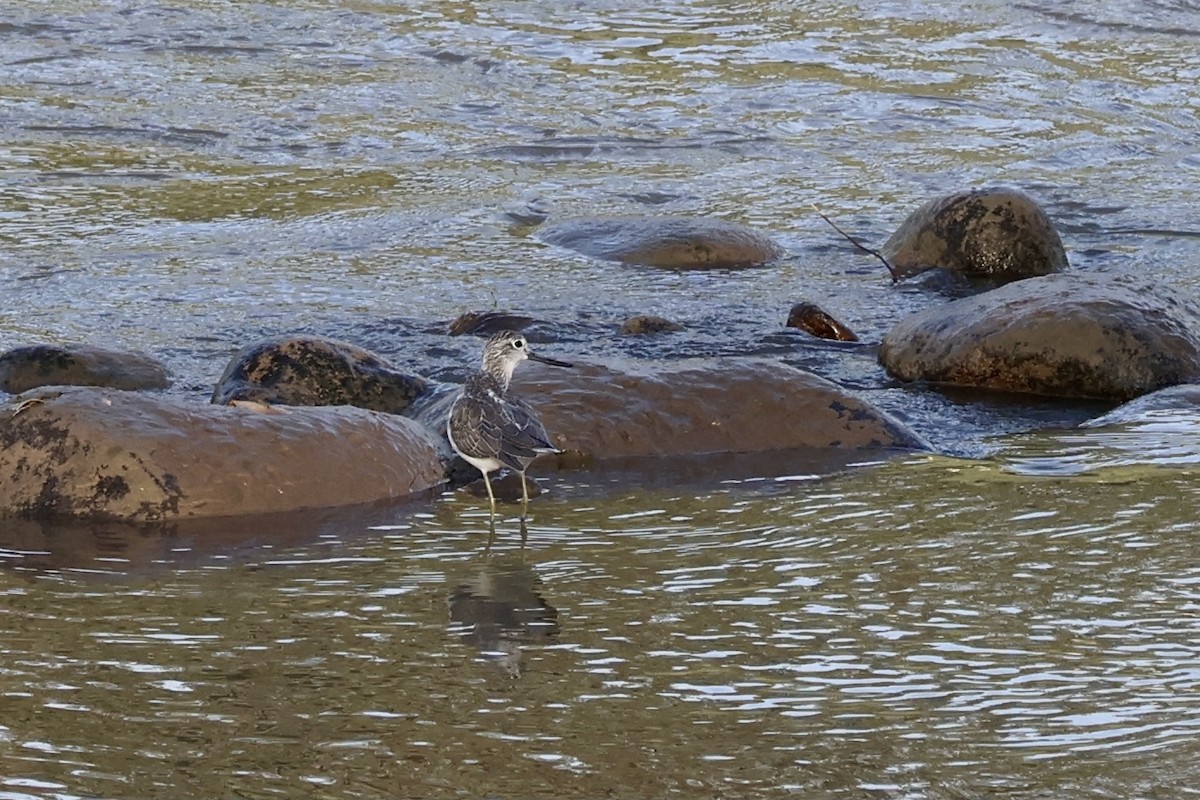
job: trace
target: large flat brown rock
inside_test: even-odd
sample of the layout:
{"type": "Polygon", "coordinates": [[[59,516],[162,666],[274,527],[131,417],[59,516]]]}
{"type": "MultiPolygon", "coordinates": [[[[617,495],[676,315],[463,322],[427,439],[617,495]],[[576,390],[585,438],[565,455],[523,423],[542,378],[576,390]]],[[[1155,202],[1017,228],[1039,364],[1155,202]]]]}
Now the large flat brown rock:
{"type": "MultiPolygon", "coordinates": [[[[524,363],[514,377],[513,390],[535,408],[550,434],[553,445],[567,452],[561,460],[601,461],[634,457],[664,457],[829,448],[863,449],[874,448],[923,449],[928,446],[902,423],[841,387],[812,374],[788,366],[751,358],[725,358],[668,362],[616,362],[609,364],[580,364],[573,370],[524,363]]],[[[439,431],[443,427],[451,395],[419,410],[418,417],[439,431]]]]}
{"type": "Polygon", "coordinates": [[[354,407],[267,407],[254,404],[221,406],[118,390],[77,387],[53,387],[22,394],[0,409],[0,514],[37,516],[58,515],[152,521],[189,517],[246,515],[360,504],[422,492],[445,481],[434,435],[410,419],[354,407]]]}

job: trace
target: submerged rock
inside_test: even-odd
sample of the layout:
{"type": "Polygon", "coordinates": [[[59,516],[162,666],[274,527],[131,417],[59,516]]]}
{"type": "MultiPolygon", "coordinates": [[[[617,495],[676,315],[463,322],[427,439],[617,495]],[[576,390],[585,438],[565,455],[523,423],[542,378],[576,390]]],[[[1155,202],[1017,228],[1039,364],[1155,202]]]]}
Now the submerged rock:
{"type": "Polygon", "coordinates": [[[156,390],[169,388],[170,380],[166,368],[156,360],[144,355],[86,345],[57,345],[41,344],[12,349],[0,356],[0,390],[13,394],[18,394],[40,386],[57,385],[97,386],[126,390],[156,390]]]}
{"type": "Polygon", "coordinates": [[[0,521],[0,550],[6,550],[5,566],[42,570],[85,569],[121,572],[160,571],[173,567],[202,564],[215,555],[227,556],[242,550],[259,551],[265,545],[278,548],[299,547],[319,540],[324,535],[341,535],[350,530],[365,530],[373,526],[395,523],[399,504],[391,499],[366,505],[300,510],[242,516],[182,517],[148,521],[110,518],[8,517],[0,521]]]}
{"type": "Polygon", "coordinates": [[[661,317],[650,315],[635,315],[625,320],[617,332],[621,335],[645,335],[672,332],[677,332],[685,330],[684,326],[661,317]]]}
{"type": "Polygon", "coordinates": [[[854,332],[815,303],[807,302],[802,302],[792,306],[785,326],[802,330],[816,337],[829,340],[857,342],[858,338],[854,332]]]}
{"type": "Polygon", "coordinates": [[[543,242],[572,249],[595,258],[670,269],[728,269],[758,266],[778,258],[783,252],[767,235],[744,226],[720,219],[661,216],[626,216],[570,219],[550,224],[539,231],[538,238],[543,242]]]}
{"type": "MultiPolygon", "coordinates": [[[[454,474],[444,432],[445,417],[457,387],[432,385],[402,416],[356,407],[344,401],[360,399],[343,386],[333,407],[267,405],[239,398],[228,405],[199,404],[179,398],[84,387],[41,388],[15,398],[0,413],[0,515],[149,522],[285,513],[308,508],[356,506],[425,491],[454,474]]],[[[551,457],[550,465],[566,468],[619,460],[761,453],[765,470],[781,466],[780,453],[826,449],[925,449],[925,442],[901,423],[831,383],[803,371],[761,360],[728,359],[611,366],[583,365],[571,371],[530,366],[517,374],[514,389],[535,407],[562,453],[551,457]]],[[[333,383],[343,375],[340,363],[326,359],[311,367],[316,387],[330,382],[320,369],[334,363],[333,383]]]]}
{"type": "Polygon", "coordinates": [[[884,337],[878,357],[889,373],[899,379],[1071,398],[1128,399],[1154,390],[1200,379],[1200,315],[1195,308],[1162,288],[1131,280],[1063,274],[1029,279],[924,311],[902,320],[884,337]]]}
{"type": "Polygon", "coordinates": [[[369,351],[351,344],[315,336],[285,336],[256,343],[236,353],[215,388],[212,403],[227,404],[239,400],[295,406],[352,405],[372,410],[400,413],[417,397],[432,388],[430,382],[421,377],[400,372],[369,351]]]}
{"type": "Polygon", "coordinates": [[[0,410],[0,515],[71,517],[154,521],[193,517],[236,516],[360,504],[422,492],[445,481],[437,441],[426,429],[407,418],[345,406],[322,408],[270,408],[248,404],[215,406],[162,396],[83,387],[58,387],[27,392],[0,410]]]}
{"type": "Polygon", "coordinates": [[[448,335],[455,336],[470,334],[477,335],[485,335],[499,332],[505,330],[522,330],[530,325],[535,321],[533,317],[509,312],[493,311],[467,312],[459,316],[448,325],[448,335]]]}
{"type": "Polygon", "coordinates": [[[998,187],[963,191],[928,201],[912,213],[882,247],[881,251],[899,277],[907,277],[929,269],[938,268],[964,275],[1009,281],[1059,272],[1069,266],[1060,236],[1046,214],[1031,197],[1015,189],[998,187]]]}
{"type": "Polygon", "coordinates": [[[1099,417],[1087,421],[1080,427],[1100,427],[1146,421],[1155,418],[1165,419],[1174,416],[1185,416],[1195,419],[1200,418],[1200,384],[1183,384],[1159,390],[1134,399],[1099,417]]]}
{"type": "MultiPolygon", "coordinates": [[[[927,449],[927,443],[900,422],[831,382],[792,367],[749,358],[645,363],[622,362],[618,365],[577,364],[574,370],[558,370],[531,364],[516,372],[513,390],[532,405],[550,433],[553,444],[565,453],[543,459],[566,467],[613,459],[829,448],[864,449],[927,449]]],[[[450,394],[415,409],[416,416],[436,431],[444,431],[445,417],[454,395],[450,394]]]]}

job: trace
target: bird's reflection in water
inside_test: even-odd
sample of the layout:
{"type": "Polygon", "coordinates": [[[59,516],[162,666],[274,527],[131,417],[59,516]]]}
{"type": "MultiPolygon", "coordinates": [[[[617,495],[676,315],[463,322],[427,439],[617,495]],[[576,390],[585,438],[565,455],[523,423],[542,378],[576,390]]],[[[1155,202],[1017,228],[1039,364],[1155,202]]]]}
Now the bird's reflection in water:
{"type": "Polygon", "coordinates": [[[480,649],[484,656],[494,660],[513,676],[521,674],[525,648],[548,643],[559,635],[558,611],[547,602],[540,593],[541,579],[527,563],[517,558],[489,557],[465,566],[462,572],[450,576],[451,589],[448,600],[452,631],[480,649]]]}

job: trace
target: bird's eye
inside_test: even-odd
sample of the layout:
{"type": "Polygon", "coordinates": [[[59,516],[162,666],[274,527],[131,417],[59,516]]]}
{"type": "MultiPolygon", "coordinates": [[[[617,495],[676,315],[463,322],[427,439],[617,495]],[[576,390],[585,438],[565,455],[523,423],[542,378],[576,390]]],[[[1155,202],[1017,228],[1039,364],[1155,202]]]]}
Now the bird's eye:
{"type": "Polygon", "coordinates": [[[524,346],[524,341],[520,339],[517,339],[512,342],[512,346],[516,349],[522,349],[524,346]]]}

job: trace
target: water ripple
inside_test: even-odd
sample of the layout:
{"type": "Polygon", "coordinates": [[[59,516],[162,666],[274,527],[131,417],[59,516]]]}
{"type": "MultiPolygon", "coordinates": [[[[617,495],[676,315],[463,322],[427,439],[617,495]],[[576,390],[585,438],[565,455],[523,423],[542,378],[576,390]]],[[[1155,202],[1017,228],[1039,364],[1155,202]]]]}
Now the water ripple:
{"type": "Polygon", "coordinates": [[[978,460],[931,457],[797,472],[784,480],[723,471],[676,486],[597,474],[565,476],[537,502],[524,548],[509,508],[487,554],[487,509],[460,495],[264,545],[242,533],[189,542],[5,521],[0,552],[0,795],[5,797],[197,795],[387,797],[401,784],[413,796],[596,796],[847,797],[1174,797],[1195,783],[1200,594],[1194,420],[1184,411],[1071,430],[1090,410],[916,393],[888,386],[870,350],[825,350],[779,328],[798,292],[820,298],[870,342],[902,315],[941,300],[914,286],[896,290],[806,211],[815,202],[866,241],[882,241],[917,201],[962,185],[1004,182],[1033,190],[1062,228],[1075,268],[1138,272],[1195,292],[1192,186],[1197,115],[1194,7],[1182,2],[1052,4],[887,2],[595,4],[233,4],[199,0],[127,8],[70,0],[6,8],[0,116],[0,276],[10,300],[0,312],[0,345],[93,339],[162,355],[198,397],[233,350],[254,337],[299,329],[356,339],[437,375],[457,375],[470,343],[449,343],[433,324],[470,308],[512,308],[541,318],[579,320],[581,351],[718,357],[752,350],[841,380],[926,426],[946,449],[978,460]],[[779,264],[751,275],[646,272],[535,245],[528,230],[540,218],[649,211],[741,220],[773,233],[789,250],[779,264]],[[688,322],[694,336],[657,346],[598,335],[629,314],[649,311],[688,322]]]}

